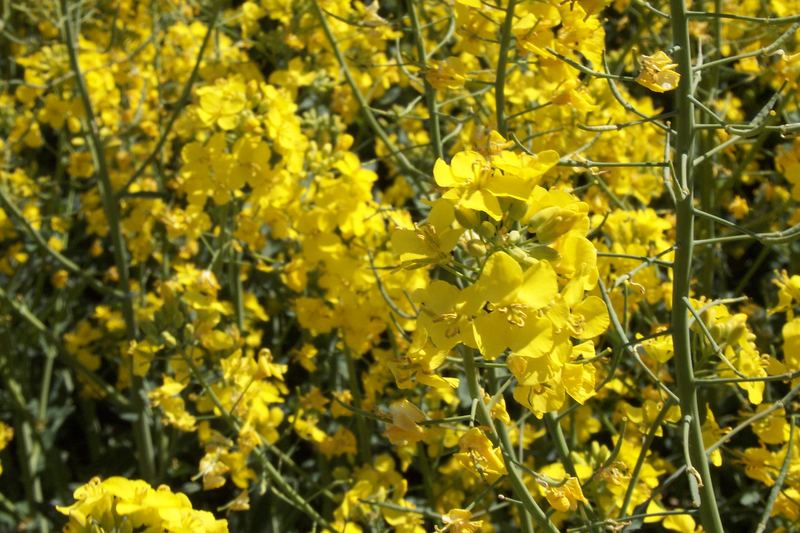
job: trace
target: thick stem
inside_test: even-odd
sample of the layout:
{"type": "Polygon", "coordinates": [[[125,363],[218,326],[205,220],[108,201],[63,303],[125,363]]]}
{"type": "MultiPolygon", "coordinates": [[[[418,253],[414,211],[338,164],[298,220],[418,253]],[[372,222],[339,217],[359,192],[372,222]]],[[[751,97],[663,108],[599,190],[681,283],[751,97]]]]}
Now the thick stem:
{"type": "Polygon", "coordinates": [[[694,106],[692,102],[693,82],[691,44],[684,0],[670,0],[672,29],[674,43],[677,47],[676,60],[681,78],[675,97],[675,106],[677,110],[674,167],[678,172],[679,182],[683,190],[679,196],[676,205],[676,236],[675,257],[673,265],[673,292],[671,326],[675,358],[675,370],[682,418],[689,417],[687,444],[692,464],[699,476],[701,522],[707,532],[721,533],[723,529],[717,505],[708,461],[703,442],[701,423],[702,418],[698,404],[697,389],[693,368],[689,316],[683,298],[690,296],[694,231],[693,187],[692,170],[694,135],[694,106]]]}
{"type": "Polygon", "coordinates": [[[495,97],[497,129],[503,137],[507,137],[508,133],[506,118],[504,113],[505,103],[505,86],[507,62],[507,58],[511,37],[511,29],[513,21],[516,0],[509,0],[505,18],[501,29],[499,54],[497,68],[497,73],[495,87],[495,97]]]}

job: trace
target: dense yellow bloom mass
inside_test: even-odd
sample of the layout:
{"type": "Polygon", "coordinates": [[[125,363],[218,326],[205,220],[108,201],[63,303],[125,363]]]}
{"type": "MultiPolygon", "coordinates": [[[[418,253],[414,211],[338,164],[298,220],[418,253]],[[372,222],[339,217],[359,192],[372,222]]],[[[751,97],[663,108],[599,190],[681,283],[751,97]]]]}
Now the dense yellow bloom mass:
{"type": "Polygon", "coordinates": [[[131,480],[120,477],[111,477],[104,480],[95,477],[85,485],[76,489],[73,495],[76,501],[72,505],[56,507],[59,512],[70,518],[64,530],[70,532],[113,531],[130,532],[142,530],[147,531],[161,531],[175,533],[187,533],[195,531],[204,531],[210,533],[222,533],[228,531],[227,521],[217,520],[210,512],[194,510],[188,498],[183,493],[173,493],[169,487],[162,485],[155,490],[142,480],[131,480]]]}
{"type": "Polygon", "coordinates": [[[652,527],[685,532],[795,528],[800,512],[797,400],[800,376],[800,275],[796,274],[800,189],[798,6],[795,1],[633,2],[626,0],[416,0],[408,2],[297,0],[110,2],[17,0],[0,8],[0,448],[2,460],[0,527],[96,531],[245,531],[269,526],[276,531],[395,532],[556,531],[652,527]]]}

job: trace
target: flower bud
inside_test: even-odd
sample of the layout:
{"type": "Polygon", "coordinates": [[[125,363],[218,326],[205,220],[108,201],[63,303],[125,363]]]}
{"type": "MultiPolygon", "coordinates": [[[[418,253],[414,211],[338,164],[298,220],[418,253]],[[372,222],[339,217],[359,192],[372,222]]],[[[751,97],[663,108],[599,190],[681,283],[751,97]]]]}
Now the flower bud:
{"type": "Polygon", "coordinates": [[[524,250],[515,246],[508,249],[508,253],[517,261],[523,264],[530,264],[529,262],[531,258],[524,250]]]}
{"type": "Polygon", "coordinates": [[[488,221],[483,221],[476,230],[479,235],[485,239],[490,239],[494,237],[496,233],[496,226],[488,221]]]}
{"type": "Polygon", "coordinates": [[[455,209],[455,218],[462,227],[469,229],[476,229],[481,223],[480,215],[477,211],[467,208],[459,207],[455,209]]]}
{"type": "Polygon", "coordinates": [[[485,257],[487,252],[486,245],[481,241],[477,239],[472,239],[467,242],[466,249],[469,254],[473,257],[478,258],[485,257]]]}
{"type": "Polygon", "coordinates": [[[534,216],[529,223],[530,230],[535,220],[535,232],[539,241],[546,244],[554,241],[561,236],[569,231],[576,223],[578,216],[574,211],[557,207],[551,207],[541,211],[534,216]],[[546,216],[542,215],[546,212],[546,216]]]}
{"type": "Polygon", "coordinates": [[[560,256],[557,250],[545,245],[536,245],[527,251],[528,255],[533,258],[539,260],[544,260],[552,262],[558,260],[560,256]]]}
{"type": "Polygon", "coordinates": [[[526,202],[520,200],[514,199],[510,199],[509,204],[506,211],[511,219],[515,221],[518,221],[522,219],[528,210],[528,206],[526,202]]]}

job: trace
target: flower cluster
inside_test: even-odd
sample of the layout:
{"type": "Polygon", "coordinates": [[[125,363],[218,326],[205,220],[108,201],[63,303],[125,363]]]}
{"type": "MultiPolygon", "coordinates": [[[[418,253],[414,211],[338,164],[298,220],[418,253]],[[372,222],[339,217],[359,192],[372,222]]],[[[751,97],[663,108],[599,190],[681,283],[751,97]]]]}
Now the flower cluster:
{"type": "Polygon", "coordinates": [[[655,527],[682,532],[793,528],[800,515],[796,416],[800,374],[800,290],[795,241],[800,235],[800,151],[797,92],[800,69],[797,9],[793,2],[681,2],[462,0],[365,1],[323,0],[40,2],[21,0],[0,14],[0,341],[6,351],[0,361],[0,525],[71,531],[231,531],[260,529],[265,515],[276,530],[441,532],[588,530],[655,527]]]}

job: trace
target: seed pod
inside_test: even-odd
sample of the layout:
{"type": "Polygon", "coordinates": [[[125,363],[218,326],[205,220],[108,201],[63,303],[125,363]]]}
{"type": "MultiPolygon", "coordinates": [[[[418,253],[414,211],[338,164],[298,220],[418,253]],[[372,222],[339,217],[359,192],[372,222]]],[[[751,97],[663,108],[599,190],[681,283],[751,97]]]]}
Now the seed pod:
{"type": "Polygon", "coordinates": [[[496,233],[496,226],[488,221],[483,221],[476,230],[479,235],[485,239],[490,239],[494,237],[496,233]]]}

